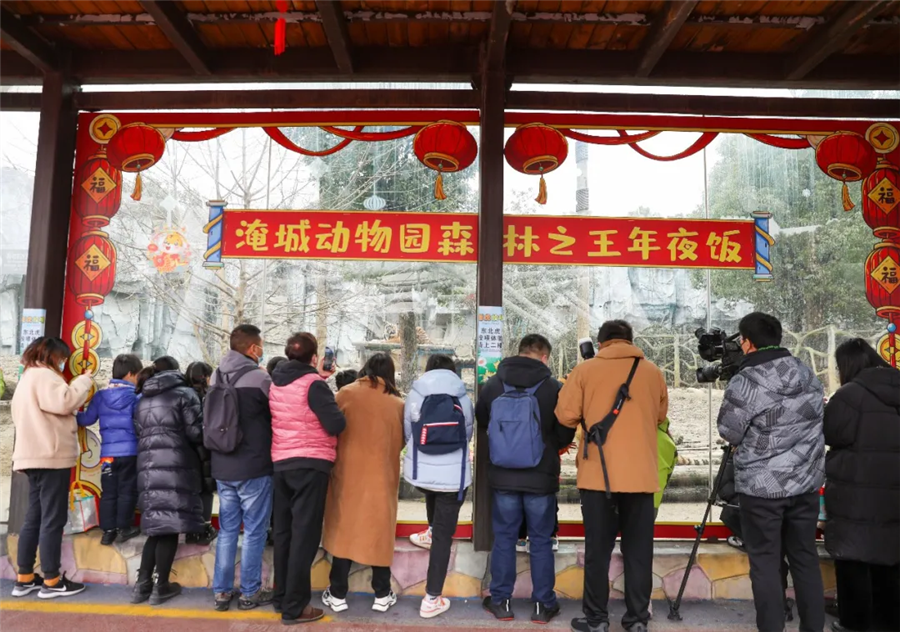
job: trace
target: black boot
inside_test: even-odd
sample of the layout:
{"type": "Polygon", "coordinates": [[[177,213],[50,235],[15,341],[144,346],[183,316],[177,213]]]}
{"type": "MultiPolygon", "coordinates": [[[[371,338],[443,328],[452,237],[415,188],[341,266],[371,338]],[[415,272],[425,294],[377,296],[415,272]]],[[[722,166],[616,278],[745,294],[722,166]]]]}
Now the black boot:
{"type": "Polygon", "coordinates": [[[148,600],[151,596],[153,589],[153,583],[152,578],[143,579],[139,578],[134,586],[131,599],[131,604],[139,604],[148,600]]]}
{"type": "Polygon", "coordinates": [[[181,585],[175,582],[157,582],[152,589],[149,601],[151,606],[160,605],[173,598],[181,594],[182,589],[181,585]]]}

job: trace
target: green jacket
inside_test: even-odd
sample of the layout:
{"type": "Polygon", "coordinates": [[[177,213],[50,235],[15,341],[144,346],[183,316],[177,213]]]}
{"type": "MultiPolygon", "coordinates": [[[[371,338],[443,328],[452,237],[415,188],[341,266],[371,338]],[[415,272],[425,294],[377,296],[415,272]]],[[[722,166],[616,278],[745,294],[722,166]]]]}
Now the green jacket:
{"type": "Polygon", "coordinates": [[[676,444],[668,432],[669,424],[670,423],[668,417],[663,423],[658,426],[657,436],[658,452],[658,471],[660,491],[654,495],[654,506],[657,510],[661,504],[664,491],[669,481],[674,470],[677,454],[676,444]]]}

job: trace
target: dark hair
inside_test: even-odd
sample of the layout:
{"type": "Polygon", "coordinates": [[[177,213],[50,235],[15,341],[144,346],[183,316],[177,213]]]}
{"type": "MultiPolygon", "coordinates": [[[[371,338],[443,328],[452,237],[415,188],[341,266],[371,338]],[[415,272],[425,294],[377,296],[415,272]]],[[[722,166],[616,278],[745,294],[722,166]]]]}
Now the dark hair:
{"type": "Polygon", "coordinates": [[[287,361],[287,358],[280,356],[276,356],[269,360],[266,367],[267,373],[271,376],[278,365],[283,362],[287,361]]]}
{"type": "Polygon", "coordinates": [[[248,324],[241,324],[234,328],[230,336],[230,349],[244,354],[252,345],[261,345],[261,331],[258,327],[248,324]]]}
{"type": "Polygon", "coordinates": [[[633,330],[631,325],[625,320],[609,320],[602,324],[598,332],[598,346],[610,340],[624,340],[629,342],[633,342],[633,330]]]}
{"type": "Polygon", "coordinates": [[[21,362],[25,368],[30,368],[39,366],[43,366],[53,369],[54,371],[58,370],[58,361],[67,360],[71,352],[69,346],[60,338],[56,337],[42,336],[33,341],[24,351],[21,358],[21,362]]]}
{"type": "Polygon", "coordinates": [[[389,354],[383,353],[376,353],[369,358],[359,373],[359,378],[368,378],[374,388],[378,383],[378,378],[381,378],[385,384],[384,392],[399,397],[400,393],[396,386],[395,379],[395,366],[393,360],[389,354]]]}
{"type": "Polygon", "coordinates": [[[773,316],[760,312],[754,312],[742,318],[739,324],[739,332],[743,339],[749,340],[757,349],[780,346],[782,341],[782,326],[779,320],[773,316]]]}
{"type": "Polygon", "coordinates": [[[112,370],[112,378],[120,380],[124,379],[127,375],[139,373],[143,367],[141,360],[135,354],[119,354],[114,360],[112,370]]]}
{"type": "Polygon", "coordinates": [[[520,342],[518,350],[519,355],[527,354],[531,353],[535,354],[548,355],[552,354],[552,346],[548,339],[542,335],[538,334],[528,334],[520,342]]]}
{"type": "Polygon", "coordinates": [[[892,368],[867,341],[861,338],[854,338],[844,342],[837,347],[835,354],[841,385],[847,384],[855,379],[862,370],[877,367],[892,368]]]}
{"type": "Polygon", "coordinates": [[[153,361],[153,366],[158,372],[174,370],[179,370],[180,366],[177,360],[170,356],[161,356],[153,361]]]}
{"type": "Polygon", "coordinates": [[[430,355],[427,361],[425,371],[439,370],[441,369],[456,372],[456,365],[452,358],[446,355],[440,354],[430,355]]]}
{"type": "Polygon", "coordinates": [[[160,371],[155,365],[150,365],[150,366],[143,368],[138,374],[136,382],[135,391],[136,394],[141,394],[146,381],[160,371]]]}
{"type": "Polygon", "coordinates": [[[313,357],[317,355],[318,345],[317,339],[313,334],[306,332],[299,332],[292,335],[288,340],[285,349],[285,354],[289,360],[295,360],[305,364],[309,364],[313,357]]]}
{"type": "Polygon", "coordinates": [[[338,390],[356,381],[360,375],[355,369],[348,369],[338,372],[335,376],[335,380],[338,390]]]}
{"type": "Polygon", "coordinates": [[[208,382],[213,373],[213,368],[209,365],[203,362],[193,362],[186,368],[185,375],[189,385],[196,391],[201,401],[203,400],[209,387],[208,382]]]}

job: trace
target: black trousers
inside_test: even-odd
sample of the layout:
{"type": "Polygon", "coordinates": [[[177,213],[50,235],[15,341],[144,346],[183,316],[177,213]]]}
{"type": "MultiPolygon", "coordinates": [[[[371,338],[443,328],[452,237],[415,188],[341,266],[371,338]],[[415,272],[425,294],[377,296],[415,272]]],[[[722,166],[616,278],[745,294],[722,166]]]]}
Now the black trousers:
{"type": "Polygon", "coordinates": [[[45,579],[54,579],[60,576],[61,552],[63,533],[68,517],[68,503],[71,469],[30,469],[24,471],[29,481],[29,492],[28,507],[19,536],[17,556],[18,572],[24,575],[33,573],[38,550],[40,547],[41,566],[45,579]]]}
{"type": "Polygon", "coordinates": [[[430,551],[426,590],[427,594],[434,597],[442,595],[444,584],[448,569],[452,546],[452,538],[457,528],[460,509],[465,501],[465,494],[462,501],[458,500],[458,492],[438,492],[426,490],[419,490],[425,493],[428,522],[432,529],[432,545],[430,551]]]}
{"type": "Polygon", "coordinates": [[[139,573],[138,581],[145,581],[151,579],[155,570],[160,584],[168,583],[178,547],[178,534],[167,534],[148,537],[143,548],[139,573]]]}
{"type": "Polygon", "coordinates": [[[590,625],[596,626],[609,621],[609,566],[617,535],[621,531],[621,549],[624,561],[626,614],[622,617],[622,625],[627,630],[637,623],[647,624],[650,618],[649,606],[652,589],[653,536],[654,532],[654,506],[652,493],[613,493],[610,499],[601,491],[581,490],[582,506],[585,534],[585,553],[583,611],[590,625]]]}
{"type": "Polygon", "coordinates": [[[275,587],[274,602],[282,606],[282,619],[297,619],[311,602],[311,569],[321,540],[326,498],[330,474],[319,470],[304,468],[274,472],[274,576],[275,587]]]}
{"type": "Polygon", "coordinates": [[[137,456],[129,457],[113,457],[111,461],[103,462],[101,468],[101,485],[102,491],[99,509],[100,528],[104,531],[109,531],[117,529],[123,529],[134,526],[135,512],[137,501],[137,456]]]}
{"type": "MultiPolygon", "coordinates": [[[[345,599],[349,591],[349,577],[352,564],[351,560],[335,557],[332,561],[332,566],[330,574],[330,594],[339,599],[345,599]]],[[[391,572],[390,567],[372,567],[372,587],[376,598],[382,598],[388,596],[391,591],[391,572]]]]}
{"type": "Polygon", "coordinates": [[[900,565],[884,566],[848,560],[835,560],[835,568],[837,585],[839,618],[842,625],[850,630],[862,632],[870,630],[886,632],[900,630],[900,565]]]}
{"type": "Polygon", "coordinates": [[[205,523],[209,524],[211,521],[213,506],[213,492],[202,491],[200,495],[203,511],[203,519],[205,523]]]}
{"type": "Polygon", "coordinates": [[[778,499],[766,499],[741,494],[740,499],[741,520],[744,542],[750,560],[750,576],[757,616],[757,627],[760,632],[782,632],[785,625],[784,593],[781,586],[780,572],[783,556],[787,556],[794,584],[801,632],[822,632],[825,624],[825,609],[824,590],[816,544],[816,526],[819,508],[819,492],[778,499]]]}

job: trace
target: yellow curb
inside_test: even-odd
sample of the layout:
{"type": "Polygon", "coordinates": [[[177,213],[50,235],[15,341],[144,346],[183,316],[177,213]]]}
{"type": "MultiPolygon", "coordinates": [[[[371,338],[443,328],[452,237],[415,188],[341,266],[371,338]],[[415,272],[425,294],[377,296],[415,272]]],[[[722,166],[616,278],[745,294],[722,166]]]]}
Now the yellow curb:
{"type": "MultiPolygon", "coordinates": [[[[220,619],[230,621],[238,620],[263,621],[280,621],[281,615],[274,612],[233,610],[223,613],[193,609],[163,608],[146,605],[124,605],[73,603],[60,603],[56,600],[36,601],[16,601],[2,600],[0,604],[0,611],[105,615],[140,617],[193,619],[220,619]]],[[[326,615],[320,622],[329,622],[333,618],[326,615]]]]}

